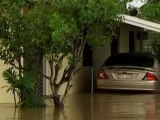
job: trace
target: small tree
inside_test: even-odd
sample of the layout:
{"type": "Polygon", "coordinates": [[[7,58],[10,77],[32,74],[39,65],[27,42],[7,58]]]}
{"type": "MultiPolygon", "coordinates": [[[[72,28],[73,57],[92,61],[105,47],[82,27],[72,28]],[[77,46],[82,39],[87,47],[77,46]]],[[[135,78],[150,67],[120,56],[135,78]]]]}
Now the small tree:
{"type": "Polygon", "coordinates": [[[37,105],[40,98],[36,99],[35,97],[36,91],[36,87],[37,79],[39,79],[39,74],[38,76],[37,69],[40,67],[36,64],[35,57],[39,50],[37,50],[35,43],[32,42],[31,34],[32,35],[31,31],[32,25],[31,27],[29,23],[27,17],[22,14],[22,9],[27,6],[30,7],[27,1],[18,1],[7,0],[5,1],[0,1],[0,45],[1,43],[0,50],[0,59],[4,61],[4,64],[10,65],[8,70],[4,71],[3,75],[5,79],[9,84],[9,86],[4,87],[8,87],[7,91],[12,91],[14,96],[15,104],[17,107],[18,103],[22,106],[28,106],[32,107],[37,105]],[[18,100],[16,100],[16,93],[18,96],[18,100]],[[28,52],[28,49],[30,49],[30,52],[28,52]]]}

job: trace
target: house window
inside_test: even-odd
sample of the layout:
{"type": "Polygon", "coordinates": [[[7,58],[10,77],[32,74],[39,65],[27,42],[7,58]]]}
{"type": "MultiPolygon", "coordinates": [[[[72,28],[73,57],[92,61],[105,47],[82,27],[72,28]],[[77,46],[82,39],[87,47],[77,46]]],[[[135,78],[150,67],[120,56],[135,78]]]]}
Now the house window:
{"type": "Polygon", "coordinates": [[[151,45],[151,41],[149,40],[144,40],[143,45],[143,51],[146,52],[152,52],[153,50],[151,45]]]}

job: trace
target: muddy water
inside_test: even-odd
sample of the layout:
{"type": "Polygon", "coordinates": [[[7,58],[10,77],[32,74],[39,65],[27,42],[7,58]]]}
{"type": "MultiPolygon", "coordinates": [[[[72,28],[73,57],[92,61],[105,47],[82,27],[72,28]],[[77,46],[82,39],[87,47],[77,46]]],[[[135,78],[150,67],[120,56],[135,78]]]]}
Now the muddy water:
{"type": "Polygon", "coordinates": [[[70,95],[67,99],[64,109],[54,109],[54,107],[50,104],[48,104],[46,108],[41,109],[37,108],[31,109],[32,108],[15,109],[13,105],[11,104],[0,104],[0,120],[160,120],[160,94],[145,93],[136,94],[138,93],[126,93],[128,94],[120,93],[98,93],[93,95],[87,94],[82,94],[70,95]]]}

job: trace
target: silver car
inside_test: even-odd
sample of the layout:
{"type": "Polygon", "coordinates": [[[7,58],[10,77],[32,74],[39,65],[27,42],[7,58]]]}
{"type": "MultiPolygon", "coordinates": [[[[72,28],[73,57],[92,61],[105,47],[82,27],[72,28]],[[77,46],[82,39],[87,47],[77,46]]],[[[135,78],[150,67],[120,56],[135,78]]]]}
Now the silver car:
{"type": "Polygon", "coordinates": [[[149,90],[153,91],[154,90],[159,91],[160,89],[160,66],[159,61],[156,55],[149,53],[120,53],[109,57],[104,63],[98,72],[97,77],[96,83],[97,89],[110,89],[132,90],[149,90]]]}

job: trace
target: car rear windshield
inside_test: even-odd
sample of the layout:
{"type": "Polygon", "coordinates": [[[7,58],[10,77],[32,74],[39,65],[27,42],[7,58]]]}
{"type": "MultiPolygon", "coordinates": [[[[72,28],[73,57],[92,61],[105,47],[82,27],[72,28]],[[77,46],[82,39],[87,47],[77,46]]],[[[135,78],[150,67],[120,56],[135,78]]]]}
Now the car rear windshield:
{"type": "Polygon", "coordinates": [[[154,63],[154,57],[145,55],[132,55],[128,54],[130,55],[126,54],[128,55],[122,55],[112,56],[107,59],[105,63],[106,66],[131,66],[146,67],[152,67],[154,63]]]}

